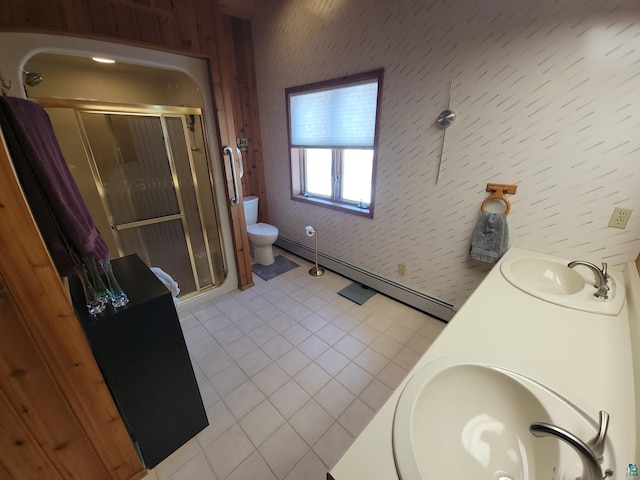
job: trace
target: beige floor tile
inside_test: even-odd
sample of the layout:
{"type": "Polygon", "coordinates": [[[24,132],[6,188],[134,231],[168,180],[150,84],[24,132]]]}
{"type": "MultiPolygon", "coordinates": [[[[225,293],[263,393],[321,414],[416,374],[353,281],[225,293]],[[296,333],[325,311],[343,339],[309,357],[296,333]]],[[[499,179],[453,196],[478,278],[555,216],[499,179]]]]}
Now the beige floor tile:
{"type": "Polygon", "coordinates": [[[378,374],[377,378],[391,388],[395,389],[407,375],[407,370],[399,366],[393,362],[391,362],[378,374]]]}
{"type": "Polygon", "coordinates": [[[260,346],[264,344],[278,335],[278,332],[269,325],[263,322],[261,325],[248,332],[247,336],[253,340],[256,344],[260,346]]]}
{"type": "Polygon", "coordinates": [[[331,322],[335,325],[342,330],[348,333],[360,325],[360,321],[348,313],[346,313],[342,309],[342,313],[336,318],[331,322]]]}
{"type": "Polygon", "coordinates": [[[247,380],[248,378],[237,365],[234,363],[210,378],[210,382],[220,396],[224,397],[247,380]]]}
{"type": "Polygon", "coordinates": [[[289,375],[275,363],[272,363],[252,377],[252,380],[259,389],[267,396],[272,394],[290,379],[289,375]]]}
{"type": "Polygon", "coordinates": [[[311,360],[298,349],[294,348],[278,359],[276,363],[291,377],[295,376],[299,372],[304,368],[311,363],[311,360]]]}
{"type": "Polygon", "coordinates": [[[243,336],[238,339],[230,344],[224,347],[225,350],[229,355],[232,358],[237,362],[241,358],[251,352],[257,349],[259,347],[251,339],[246,337],[247,336],[243,336]]]}
{"type": "Polygon", "coordinates": [[[339,459],[353,441],[354,437],[336,421],[320,438],[313,446],[313,450],[315,453],[325,465],[329,469],[333,468],[339,459]]]}
{"type": "Polygon", "coordinates": [[[320,355],[331,347],[328,344],[316,336],[312,335],[304,341],[297,346],[306,356],[312,359],[316,359],[320,355]]]}
{"type": "Polygon", "coordinates": [[[383,332],[388,336],[392,338],[401,344],[404,345],[415,335],[414,331],[406,327],[397,324],[393,324],[383,332]]]}
{"type": "MultiPolygon", "coordinates": [[[[234,325],[236,326],[246,334],[263,325],[265,325],[265,322],[254,314],[252,313],[245,317],[238,320],[234,321],[234,325]]],[[[258,343],[255,339],[250,336],[254,342],[258,343]]]]}
{"type": "Polygon", "coordinates": [[[311,363],[292,378],[310,395],[314,395],[325,385],[331,380],[331,376],[315,363],[311,363]]]}
{"type": "Polygon", "coordinates": [[[444,328],[444,323],[382,295],[375,295],[363,305],[358,305],[336,293],[352,281],[330,271],[317,279],[307,274],[312,263],[276,248],[275,250],[301,266],[267,282],[257,277],[253,288],[224,295],[218,298],[181,306],[180,318],[210,425],[150,473],[148,480],[325,480],[327,472],[390,396],[415,362],[444,328]]]}
{"type": "Polygon", "coordinates": [[[367,345],[369,345],[377,338],[381,335],[381,332],[370,326],[365,323],[361,323],[360,325],[353,329],[350,333],[351,335],[367,345]]]}
{"type": "Polygon", "coordinates": [[[316,335],[330,345],[334,345],[347,334],[344,331],[332,324],[327,324],[315,333],[316,335]]]}
{"type": "Polygon", "coordinates": [[[351,363],[335,376],[336,381],[337,380],[350,391],[357,396],[367,387],[374,377],[356,364],[355,363],[351,363]]]}
{"type": "Polygon", "coordinates": [[[277,332],[280,333],[295,325],[297,325],[297,321],[292,318],[288,313],[285,313],[267,322],[267,324],[277,332]]]}
{"type": "Polygon", "coordinates": [[[233,359],[228,354],[221,348],[215,351],[205,358],[198,361],[198,365],[206,376],[210,378],[219,373],[233,364],[233,359]]]}
{"type": "Polygon", "coordinates": [[[211,335],[215,334],[217,332],[233,324],[225,315],[221,313],[221,316],[210,319],[205,321],[201,321],[202,324],[211,335]]]}
{"type": "Polygon", "coordinates": [[[195,479],[202,480],[218,480],[206,457],[203,452],[199,452],[197,455],[172,475],[170,476],[168,480],[191,480],[195,479]]]}
{"type": "Polygon", "coordinates": [[[345,387],[336,380],[331,380],[328,384],[323,387],[313,398],[330,414],[336,419],[340,416],[353,401],[356,397],[345,387]]]}
{"type": "Polygon", "coordinates": [[[269,397],[270,401],[283,416],[286,420],[289,418],[295,413],[311,398],[295,381],[290,380],[281,387],[269,397]]]}
{"type": "Polygon", "coordinates": [[[250,441],[238,424],[235,424],[219,437],[203,449],[208,460],[217,476],[222,479],[228,475],[246,459],[250,455],[254,452],[254,448],[250,441]]]}
{"type": "MultiPolygon", "coordinates": [[[[254,452],[237,467],[230,475],[225,478],[225,480],[277,480],[273,473],[258,453],[254,452]]],[[[201,480],[194,476],[193,480],[201,480]]]]}
{"type": "Polygon", "coordinates": [[[377,379],[374,379],[364,390],[360,395],[359,398],[363,401],[377,413],[394,391],[391,388],[377,379]]]}
{"type": "Polygon", "coordinates": [[[176,472],[185,465],[199,453],[201,452],[200,445],[196,439],[191,439],[168,457],[155,468],[154,470],[158,480],[167,480],[176,472]]]}
{"type": "Polygon", "coordinates": [[[336,375],[345,367],[350,363],[349,359],[341,353],[332,347],[331,347],[314,361],[314,362],[324,369],[332,377],[336,375]]]}
{"type": "Polygon", "coordinates": [[[353,402],[338,419],[339,423],[354,437],[358,436],[373,417],[375,415],[375,411],[362,401],[357,398],[353,402]]]}
{"type": "Polygon", "coordinates": [[[242,337],[244,333],[237,327],[233,323],[212,334],[218,343],[223,347],[230,344],[236,340],[242,337]]]}
{"type": "Polygon", "coordinates": [[[328,469],[313,451],[308,451],[305,455],[294,467],[283,480],[326,480],[328,469]]]}
{"type": "Polygon", "coordinates": [[[299,321],[301,325],[302,325],[310,331],[316,333],[321,329],[330,323],[325,319],[316,313],[312,313],[299,321]]]}
{"type": "Polygon", "coordinates": [[[236,420],[226,406],[223,401],[220,401],[206,409],[209,425],[199,433],[198,433],[196,437],[201,447],[207,446],[208,445],[228,429],[235,424],[236,420]]]}
{"type": "Polygon", "coordinates": [[[243,357],[236,362],[247,376],[251,377],[273,362],[261,349],[256,349],[243,357]]]}
{"type": "Polygon", "coordinates": [[[296,431],[309,445],[313,445],[326,430],[333,424],[334,420],[315,400],[311,399],[288,420],[290,424],[296,431]]]}
{"type": "Polygon", "coordinates": [[[366,345],[351,335],[347,334],[334,345],[334,348],[352,360],[358,356],[366,347],[366,345]]]}
{"type": "Polygon", "coordinates": [[[268,439],[257,449],[265,460],[267,464],[275,474],[277,478],[283,478],[305,454],[308,450],[308,446],[289,424],[285,423],[268,439]]]}
{"type": "Polygon", "coordinates": [[[284,331],[281,335],[294,345],[297,345],[313,334],[310,331],[304,327],[298,324],[297,324],[284,331]]]}
{"type": "Polygon", "coordinates": [[[411,370],[421,355],[420,355],[409,348],[405,347],[394,357],[393,361],[399,365],[407,370],[411,370]]]}
{"type": "Polygon", "coordinates": [[[377,376],[390,361],[388,358],[372,349],[370,347],[366,347],[353,361],[372,375],[377,376]]]}
{"type": "Polygon", "coordinates": [[[249,412],[263,401],[265,397],[252,381],[248,380],[230,393],[224,397],[224,401],[232,415],[238,420],[243,417],[249,412]]]}
{"type": "Polygon", "coordinates": [[[267,399],[261,403],[244,417],[239,422],[245,432],[255,446],[259,446],[280,427],[285,423],[284,419],[267,399]]]}
{"type": "Polygon", "coordinates": [[[370,343],[370,347],[390,359],[394,358],[402,348],[401,344],[395,340],[383,334],[370,343]]]}
{"type": "Polygon", "coordinates": [[[295,347],[282,336],[276,336],[261,346],[262,350],[273,360],[276,360],[293,348],[295,347]]]}

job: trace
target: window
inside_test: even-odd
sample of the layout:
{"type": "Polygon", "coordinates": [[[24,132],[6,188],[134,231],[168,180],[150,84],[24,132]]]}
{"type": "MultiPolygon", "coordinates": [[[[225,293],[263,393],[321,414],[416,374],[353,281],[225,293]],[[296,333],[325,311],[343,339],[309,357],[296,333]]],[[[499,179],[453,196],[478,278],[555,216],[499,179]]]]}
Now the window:
{"type": "Polygon", "coordinates": [[[380,95],[383,70],[378,70],[344,78],[285,89],[288,117],[292,199],[366,216],[373,217],[380,95]]]}

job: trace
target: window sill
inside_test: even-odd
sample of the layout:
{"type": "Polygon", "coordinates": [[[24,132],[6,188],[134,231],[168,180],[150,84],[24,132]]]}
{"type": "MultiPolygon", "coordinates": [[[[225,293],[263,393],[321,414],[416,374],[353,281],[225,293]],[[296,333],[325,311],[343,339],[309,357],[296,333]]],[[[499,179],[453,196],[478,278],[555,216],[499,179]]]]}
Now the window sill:
{"type": "Polygon", "coordinates": [[[345,213],[356,215],[368,218],[373,218],[373,210],[372,206],[365,208],[360,208],[354,205],[351,205],[333,202],[332,201],[313,197],[308,197],[301,195],[292,195],[291,199],[299,202],[317,206],[331,209],[345,213]]]}

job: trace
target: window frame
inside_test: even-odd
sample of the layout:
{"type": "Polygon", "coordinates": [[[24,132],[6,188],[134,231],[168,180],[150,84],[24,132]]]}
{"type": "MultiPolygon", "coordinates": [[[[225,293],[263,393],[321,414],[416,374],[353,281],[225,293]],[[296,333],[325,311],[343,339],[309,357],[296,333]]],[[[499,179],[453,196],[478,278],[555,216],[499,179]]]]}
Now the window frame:
{"type": "MultiPolygon", "coordinates": [[[[380,119],[380,111],[383,81],[383,68],[357,74],[284,89],[287,119],[287,129],[290,170],[290,178],[291,200],[323,207],[370,218],[374,216],[377,165],[380,119]],[[366,82],[371,80],[377,81],[376,117],[374,131],[372,167],[371,176],[371,200],[367,207],[360,206],[359,202],[341,199],[342,183],[337,182],[332,178],[332,195],[330,199],[323,196],[314,196],[305,193],[305,178],[304,174],[305,164],[304,147],[292,147],[290,96],[294,94],[343,87],[366,82]]],[[[342,165],[341,158],[344,147],[333,148],[328,147],[306,147],[310,148],[321,148],[332,150],[332,177],[336,173],[336,166],[341,166],[338,173],[342,176],[342,165]]]]}

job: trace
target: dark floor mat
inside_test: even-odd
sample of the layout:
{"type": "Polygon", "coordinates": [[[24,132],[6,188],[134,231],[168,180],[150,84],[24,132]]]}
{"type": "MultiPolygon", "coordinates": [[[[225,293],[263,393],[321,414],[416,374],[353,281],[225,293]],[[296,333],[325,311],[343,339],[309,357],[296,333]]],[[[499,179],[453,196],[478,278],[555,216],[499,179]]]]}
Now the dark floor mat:
{"type": "Polygon", "coordinates": [[[276,255],[274,264],[268,265],[253,264],[251,268],[254,273],[264,280],[268,281],[299,266],[299,265],[281,255],[276,255]]]}

